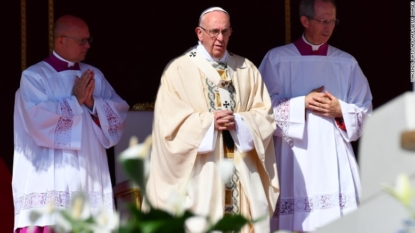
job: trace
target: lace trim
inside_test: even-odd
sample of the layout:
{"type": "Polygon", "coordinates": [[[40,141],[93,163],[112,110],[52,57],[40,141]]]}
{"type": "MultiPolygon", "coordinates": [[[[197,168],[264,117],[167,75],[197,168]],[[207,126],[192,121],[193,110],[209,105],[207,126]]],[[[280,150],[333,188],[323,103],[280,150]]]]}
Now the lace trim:
{"type": "Polygon", "coordinates": [[[340,207],[340,209],[344,209],[357,206],[357,199],[355,194],[326,194],[328,195],[323,195],[311,197],[287,198],[278,200],[274,217],[277,217],[281,215],[288,215],[293,214],[297,212],[312,212],[317,210],[321,210],[333,208],[340,207]]]}
{"type": "Polygon", "coordinates": [[[70,106],[66,100],[64,99],[60,104],[62,115],[58,121],[54,134],[55,134],[55,139],[54,143],[56,147],[61,147],[63,146],[68,147],[70,146],[71,138],[71,129],[73,125],[73,119],[74,115],[72,110],[70,106]]]}
{"type": "MultiPolygon", "coordinates": [[[[21,211],[44,207],[51,202],[54,207],[63,208],[68,208],[71,198],[78,192],[57,191],[53,190],[45,193],[33,193],[27,194],[14,200],[15,211],[15,215],[19,214],[21,211]]],[[[106,193],[104,194],[100,192],[88,192],[88,196],[91,208],[91,211],[98,210],[103,204],[106,208],[111,209],[113,208],[113,193],[106,193]]]]}
{"type": "Polygon", "coordinates": [[[276,114],[275,112],[276,117],[277,127],[277,131],[282,135],[284,140],[292,147],[293,147],[293,140],[287,136],[288,134],[289,123],[290,105],[289,100],[290,99],[286,98],[278,101],[278,103],[276,107],[276,114]]]}
{"type": "Polygon", "coordinates": [[[108,132],[109,134],[112,139],[116,140],[120,137],[118,129],[119,129],[120,122],[119,118],[114,112],[109,105],[105,102],[104,103],[103,109],[104,111],[109,125],[108,130],[108,132]]]}

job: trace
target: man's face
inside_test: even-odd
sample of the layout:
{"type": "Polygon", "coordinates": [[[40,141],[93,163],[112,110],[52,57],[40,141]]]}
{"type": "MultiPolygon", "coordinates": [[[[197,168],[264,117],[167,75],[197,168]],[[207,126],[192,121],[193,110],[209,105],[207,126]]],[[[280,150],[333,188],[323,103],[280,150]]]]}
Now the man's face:
{"type": "Polygon", "coordinates": [[[329,2],[323,2],[317,0],[314,5],[315,13],[314,18],[308,18],[305,16],[301,16],[301,21],[305,29],[305,39],[312,44],[316,44],[316,45],[327,42],[331,36],[336,23],[327,23],[336,19],[336,10],[333,4],[329,2]]]}
{"type": "Polygon", "coordinates": [[[207,51],[211,56],[218,59],[222,57],[225,53],[227,48],[228,41],[232,31],[231,31],[229,19],[227,14],[223,12],[219,11],[214,11],[204,15],[201,21],[201,27],[196,27],[196,32],[199,40],[207,51]],[[211,36],[218,33],[220,33],[216,36],[211,36]]]}
{"type": "Polygon", "coordinates": [[[63,50],[64,54],[62,57],[70,61],[75,62],[79,62],[84,60],[86,56],[87,52],[90,47],[89,41],[90,35],[87,25],[82,27],[77,27],[67,31],[65,33],[62,37],[63,43],[63,50]]]}

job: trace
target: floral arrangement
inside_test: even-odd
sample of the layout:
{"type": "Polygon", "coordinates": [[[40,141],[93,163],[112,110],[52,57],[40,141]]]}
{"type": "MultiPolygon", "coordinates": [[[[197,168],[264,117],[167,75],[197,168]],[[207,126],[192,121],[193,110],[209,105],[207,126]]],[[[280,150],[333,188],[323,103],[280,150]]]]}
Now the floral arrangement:
{"type": "MultiPolygon", "coordinates": [[[[33,224],[43,215],[55,215],[57,224],[54,228],[55,233],[99,233],[163,233],[172,232],[179,233],[183,232],[202,233],[207,233],[216,231],[225,232],[237,232],[248,223],[254,223],[263,219],[251,221],[240,215],[224,215],[222,219],[213,223],[206,216],[199,216],[189,211],[184,209],[182,199],[179,193],[175,199],[171,203],[176,211],[176,215],[164,210],[155,208],[149,202],[150,210],[147,212],[143,212],[134,204],[129,204],[128,209],[133,217],[128,221],[121,223],[118,212],[109,212],[103,209],[94,215],[91,214],[87,197],[82,193],[73,197],[69,209],[61,210],[54,209],[52,205],[42,211],[33,211],[30,217],[33,224]]],[[[151,146],[151,135],[144,142],[139,145],[136,137],[131,138],[129,147],[119,155],[119,161],[133,184],[139,186],[141,193],[146,193],[145,186],[150,167],[149,162],[149,157],[151,146]]],[[[231,173],[226,171],[233,171],[233,163],[224,161],[218,170],[221,171],[222,181],[229,180],[231,173]]]]}

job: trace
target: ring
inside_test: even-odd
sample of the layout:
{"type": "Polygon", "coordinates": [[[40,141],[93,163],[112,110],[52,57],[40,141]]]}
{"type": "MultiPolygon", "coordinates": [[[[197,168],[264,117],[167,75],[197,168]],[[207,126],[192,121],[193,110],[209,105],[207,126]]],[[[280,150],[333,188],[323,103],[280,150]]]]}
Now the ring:
{"type": "Polygon", "coordinates": [[[229,123],[225,123],[224,126],[227,127],[229,126],[229,123]]]}

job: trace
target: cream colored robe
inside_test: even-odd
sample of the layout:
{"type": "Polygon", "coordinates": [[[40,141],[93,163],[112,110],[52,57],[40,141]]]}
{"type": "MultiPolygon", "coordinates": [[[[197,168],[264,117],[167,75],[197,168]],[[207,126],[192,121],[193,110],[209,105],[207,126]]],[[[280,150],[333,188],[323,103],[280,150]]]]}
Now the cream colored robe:
{"type": "MultiPolygon", "coordinates": [[[[222,133],[218,134],[215,151],[205,154],[198,154],[198,147],[213,120],[213,113],[208,112],[210,101],[207,96],[206,76],[190,59],[197,54],[194,48],[169,63],[164,71],[157,97],[153,127],[153,145],[151,155],[151,169],[147,187],[147,197],[154,207],[166,209],[172,212],[177,213],[171,204],[172,198],[178,195],[183,190],[185,207],[197,214],[208,216],[214,221],[221,218],[224,212],[224,204],[223,185],[218,170],[218,163],[223,157],[222,133]]],[[[265,216],[264,220],[255,225],[255,232],[269,232],[269,221],[274,209],[279,193],[279,188],[272,136],[276,126],[272,113],[271,102],[267,90],[257,69],[248,59],[235,55],[230,55],[228,61],[228,68],[233,69],[233,84],[235,88],[235,113],[239,113],[249,128],[254,140],[255,149],[243,155],[235,150],[234,164],[238,172],[243,191],[242,195],[246,198],[249,208],[241,208],[241,214],[254,220],[265,216]]]]}

